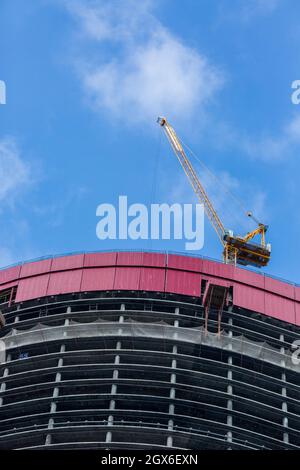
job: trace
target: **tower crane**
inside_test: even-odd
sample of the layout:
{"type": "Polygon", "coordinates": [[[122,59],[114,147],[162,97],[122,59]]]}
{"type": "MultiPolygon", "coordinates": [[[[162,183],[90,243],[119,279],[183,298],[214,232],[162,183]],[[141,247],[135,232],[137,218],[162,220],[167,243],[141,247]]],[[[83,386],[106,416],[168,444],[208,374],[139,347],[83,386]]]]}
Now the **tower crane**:
{"type": "Polygon", "coordinates": [[[226,229],[223,224],[198,177],[175,131],[168,122],[165,117],[159,117],[157,121],[163,129],[179,162],[183,169],[195,193],[199,200],[204,206],[205,211],[221,242],[223,246],[223,259],[225,263],[231,264],[250,265],[256,267],[262,267],[267,265],[270,259],[271,249],[271,245],[265,241],[265,236],[268,226],[257,221],[250,211],[246,214],[251,217],[257,225],[257,228],[243,236],[235,236],[232,230],[226,229]],[[260,243],[256,243],[251,240],[258,234],[260,237],[260,243]]]}

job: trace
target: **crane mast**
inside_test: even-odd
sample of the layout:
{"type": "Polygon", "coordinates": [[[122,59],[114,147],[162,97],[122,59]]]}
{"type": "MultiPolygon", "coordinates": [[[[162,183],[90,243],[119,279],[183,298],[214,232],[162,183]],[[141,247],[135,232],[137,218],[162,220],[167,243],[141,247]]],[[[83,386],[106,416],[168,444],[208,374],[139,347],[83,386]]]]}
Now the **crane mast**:
{"type": "Polygon", "coordinates": [[[244,237],[234,236],[232,230],[226,230],[222,222],[199,179],[188,157],[185,152],[181,143],[175,131],[164,117],[159,117],[157,121],[163,129],[175,154],[185,173],[195,193],[199,200],[204,206],[205,211],[223,246],[223,258],[226,263],[247,265],[251,265],[257,267],[265,266],[268,262],[270,258],[270,253],[271,249],[270,244],[266,245],[265,240],[265,233],[268,227],[258,222],[249,211],[247,215],[252,218],[257,223],[258,227],[251,232],[247,233],[244,237]],[[249,241],[257,235],[261,235],[261,243],[257,244],[249,241]]]}

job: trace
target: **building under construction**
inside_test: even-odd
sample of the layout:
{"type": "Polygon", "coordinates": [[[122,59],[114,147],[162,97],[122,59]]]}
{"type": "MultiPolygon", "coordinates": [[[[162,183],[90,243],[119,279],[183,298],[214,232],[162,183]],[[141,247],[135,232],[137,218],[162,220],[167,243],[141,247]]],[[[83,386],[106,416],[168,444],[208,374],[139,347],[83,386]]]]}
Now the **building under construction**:
{"type": "Polygon", "coordinates": [[[294,342],[299,338],[300,322],[300,287],[229,264],[225,264],[202,258],[160,253],[132,252],[80,254],[50,258],[15,266],[0,271],[1,346],[2,356],[0,367],[0,449],[295,449],[300,448],[300,366],[294,342]]]}

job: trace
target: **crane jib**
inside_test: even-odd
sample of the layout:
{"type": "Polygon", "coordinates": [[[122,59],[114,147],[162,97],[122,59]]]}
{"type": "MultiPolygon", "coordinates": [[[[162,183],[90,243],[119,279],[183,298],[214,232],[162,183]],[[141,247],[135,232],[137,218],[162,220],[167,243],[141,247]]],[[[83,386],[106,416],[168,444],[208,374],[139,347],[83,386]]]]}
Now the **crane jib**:
{"type": "MultiPolygon", "coordinates": [[[[265,244],[265,233],[268,227],[266,225],[259,223],[257,228],[251,232],[247,233],[244,237],[235,237],[232,231],[226,230],[198,177],[188,157],[185,152],[181,143],[174,130],[164,117],[159,117],[157,121],[163,128],[172,148],[180,163],[199,201],[204,205],[205,211],[217,234],[223,246],[223,258],[226,263],[241,264],[245,265],[249,264],[258,267],[265,266],[268,262],[270,258],[271,246],[265,244]],[[261,241],[260,245],[248,242],[257,235],[261,235],[261,241]]],[[[256,221],[252,214],[248,212],[248,216],[250,216],[256,221]]]]}

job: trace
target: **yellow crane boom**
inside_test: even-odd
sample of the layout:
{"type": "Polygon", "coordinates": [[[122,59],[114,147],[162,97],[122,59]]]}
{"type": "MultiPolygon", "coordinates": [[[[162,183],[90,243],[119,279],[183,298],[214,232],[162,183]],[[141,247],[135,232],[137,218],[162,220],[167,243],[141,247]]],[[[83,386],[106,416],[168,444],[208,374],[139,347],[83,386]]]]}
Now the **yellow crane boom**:
{"type": "Polygon", "coordinates": [[[205,211],[217,234],[223,246],[223,258],[226,263],[249,265],[257,267],[265,266],[268,262],[270,258],[270,245],[265,243],[265,233],[268,227],[256,221],[252,214],[248,212],[248,216],[253,218],[258,225],[256,229],[248,233],[244,237],[234,236],[232,231],[226,230],[219,216],[213,206],[190,161],[184,150],[182,145],[175,131],[164,117],[159,117],[158,122],[163,129],[170,143],[172,148],[180,163],[193,189],[199,200],[204,206],[205,211]],[[248,242],[257,235],[261,235],[261,240],[260,244],[252,243],[248,242]]]}

